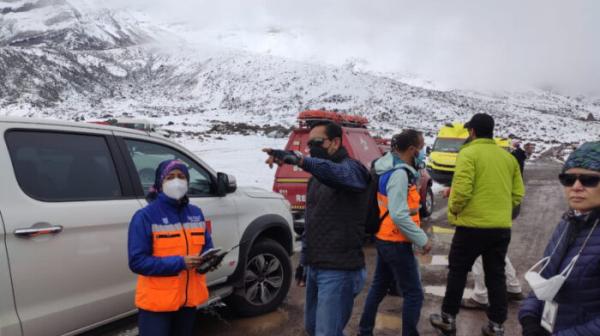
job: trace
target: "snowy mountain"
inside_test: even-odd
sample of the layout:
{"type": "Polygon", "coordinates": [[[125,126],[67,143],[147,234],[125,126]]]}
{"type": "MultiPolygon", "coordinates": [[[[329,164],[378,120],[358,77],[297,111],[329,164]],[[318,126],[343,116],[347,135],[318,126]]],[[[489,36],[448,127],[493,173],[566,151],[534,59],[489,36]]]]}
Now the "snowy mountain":
{"type": "Polygon", "coordinates": [[[102,50],[126,47],[136,45],[151,40],[150,34],[132,22],[125,13],[114,13],[108,10],[94,10],[87,7],[84,2],[76,6],[64,0],[2,0],[0,4],[0,46],[61,48],[73,50],[102,50]]]}
{"type": "Polygon", "coordinates": [[[600,123],[584,119],[600,120],[600,99],[585,97],[570,97],[542,90],[514,93],[489,93],[437,90],[406,84],[396,75],[360,71],[350,64],[342,67],[296,61],[279,57],[188,42],[178,37],[167,27],[160,27],[127,12],[103,10],[62,0],[0,0],[0,79],[0,112],[6,115],[41,116],[65,119],[93,119],[111,116],[141,116],[155,119],[173,131],[184,132],[184,136],[193,137],[226,122],[289,127],[293,125],[298,111],[310,108],[336,109],[366,116],[371,120],[371,126],[385,136],[407,126],[423,129],[432,137],[441,124],[457,120],[467,120],[474,112],[488,112],[496,117],[499,134],[530,140],[549,146],[558,143],[579,142],[600,137],[600,123]]]}

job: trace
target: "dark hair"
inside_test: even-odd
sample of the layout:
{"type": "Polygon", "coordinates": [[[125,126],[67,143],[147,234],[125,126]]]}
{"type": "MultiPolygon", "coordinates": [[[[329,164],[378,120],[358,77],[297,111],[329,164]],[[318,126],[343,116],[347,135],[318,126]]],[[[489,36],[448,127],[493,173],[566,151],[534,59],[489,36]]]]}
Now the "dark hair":
{"type": "Polygon", "coordinates": [[[475,135],[479,138],[484,138],[493,139],[493,129],[492,131],[486,130],[482,130],[474,129],[475,133],[475,135]]]}
{"type": "Polygon", "coordinates": [[[423,135],[423,133],[414,129],[405,129],[400,133],[393,136],[391,142],[391,148],[396,150],[402,152],[406,150],[411,146],[419,147],[420,143],[420,140],[423,135]]]}
{"type": "Polygon", "coordinates": [[[310,127],[311,130],[319,126],[324,126],[326,127],[325,132],[328,139],[332,140],[335,138],[342,138],[343,131],[341,126],[335,122],[323,120],[324,121],[318,121],[311,124],[310,127]]]}
{"type": "Polygon", "coordinates": [[[477,138],[493,138],[494,129],[495,123],[493,117],[488,114],[484,113],[477,113],[472,116],[471,120],[464,124],[465,129],[473,129],[477,138]]]}

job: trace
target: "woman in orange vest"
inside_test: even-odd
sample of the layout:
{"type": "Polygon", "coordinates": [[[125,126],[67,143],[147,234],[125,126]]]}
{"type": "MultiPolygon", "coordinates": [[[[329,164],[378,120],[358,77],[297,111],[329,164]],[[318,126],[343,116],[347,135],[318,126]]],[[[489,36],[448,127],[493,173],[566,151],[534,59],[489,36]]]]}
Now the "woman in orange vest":
{"type": "Polygon", "coordinates": [[[139,336],[191,335],[193,330],[196,307],[208,301],[208,293],[205,276],[196,271],[202,260],[199,254],[213,247],[210,233],[206,228],[204,216],[200,208],[190,204],[187,195],[189,176],[188,168],[183,162],[176,160],[168,160],[160,163],[156,171],[155,182],[148,195],[149,204],[134,215],[129,226],[128,242],[129,268],[138,275],[135,303],[139,310],[139,336]]]}

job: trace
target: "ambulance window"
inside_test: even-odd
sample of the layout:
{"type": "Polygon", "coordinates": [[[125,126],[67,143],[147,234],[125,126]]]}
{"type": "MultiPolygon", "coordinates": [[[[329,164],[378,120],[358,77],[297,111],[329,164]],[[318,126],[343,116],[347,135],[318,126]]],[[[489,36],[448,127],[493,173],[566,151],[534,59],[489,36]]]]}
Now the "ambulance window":
{"type": "Polygon", "coordinates": [[[460,148],[465,142],[466,139],[441,138],[437,138],[435,142],[433,147],[433,151],[440,152],[444,152],[455,153],[459,152],[460,148]]]}

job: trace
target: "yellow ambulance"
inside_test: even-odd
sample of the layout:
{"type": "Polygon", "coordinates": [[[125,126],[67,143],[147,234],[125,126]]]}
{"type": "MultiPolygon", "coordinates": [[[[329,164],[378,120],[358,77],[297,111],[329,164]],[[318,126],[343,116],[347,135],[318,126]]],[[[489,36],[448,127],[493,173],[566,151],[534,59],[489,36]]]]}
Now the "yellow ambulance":
{"type": "MultiPolygon", "coordinates": [[[[464,128],[464,123],[456,122],[446,124],[439,130],[433,146],[430,150],[427,162],[427,169],[433,180],[441,184],[450,185],[455,167],[457,155],[461,147],[469,136],[468,130],[464,128]]],[[[497,137],[495,140],[497,144],[508,151],[511,149],[511,140],[507,138],[501,138],[497,137]]]]}

